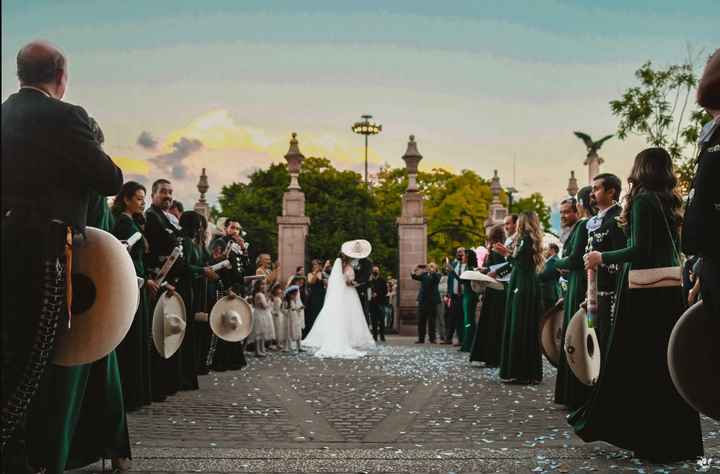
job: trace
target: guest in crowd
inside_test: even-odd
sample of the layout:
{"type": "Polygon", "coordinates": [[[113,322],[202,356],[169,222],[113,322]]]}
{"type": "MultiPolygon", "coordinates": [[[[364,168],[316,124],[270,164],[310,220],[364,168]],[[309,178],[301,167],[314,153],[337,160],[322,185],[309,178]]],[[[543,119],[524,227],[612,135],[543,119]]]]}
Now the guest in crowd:
{"type": "Polygon", "coordinates": [[[452,344],[453,338],[453,334],[457,333],[458,342],[457,346],[461,346],[464,330],[463,323],[464,319],[463,306],[463,286],[459,278],[462,272],[466,270],[465,257],[465,248],[459,247],[456,252],[456,258],[451,262],[446,261],[446,270],[448,273],[448,287],[447,292],[450,296],[450,306],[446,323],[447,333],[445,344],[452,344]]]}
{"type": "Polygon", "coordinates": [[[435,321],[437,305],[440,301],[438,287],[440,279],[440,275],[437,271],[437,267],[435,263],[431,263],[428,265],[417,265],[411,274],[412,279],[420,281],[420,286],[417,297],[418,309],[418,339],[415,344],[424,344],[426,334],[428,334],[430,343],[436,344],[435,321]]]}
{"type": "Polygon", "coordinates": [[[512,254],[506,245],[495,244],[495,250],[512,262],[512,271],[507,290],[507,294],[503,343],[500,365],[500,378],[520,384],[539,383],[542,378],[542,365],[539,341],[539,320],[541,312],[540,288],[537,274],[542,268],[543,261],[542,252],[543,234],[537,214],[533,212],[524,212],[518,217],[515,239],[512,245],[514,249],[512,254]]]}
{"type": "Polygon", "coordinates": [[[446,320],[448,307],[447,303],[448,297],[448,277],[447,270],[443,269],[438,287],[441,301],[438,305],[436,321],[436,330],[437,334],[440,339],[440,343],[443,344],[446,342],[447,332],[446,320]]]}
{"type": "MultiPolygon", "coordinates": [[[[476,312],[479,295],[472,289],[471,280],[461,280],[463,297],[463,312],[462,339],[461,352],[470,352],[472,347],[473,338],[476,331],[476,312]]],[[[464,256],[464,267],[468,270],[474,270],[478,268],[477,253],[472,249],[466,249],[464,256]]]]}
{"type": "MultiPolygon", "coordinates": [[[[486,288],[482,304],[480,318],[478,322],[470,357],[470,361],[484,362],[486,367],[497,367],[500,363],[504,327],[506,300],[505,283],[502,290],[486,288]]],[[[495,244],[504,244],[506,237],[503,225],[496,225],[490,229],[487,241],[488,252],[482,265],[483,270],[488,273],[490,266],[501,264],[507,260],[504,256],[494,249],[495,244]]]]}
{"type": "Polygon", "coordinates": [[[323,265],[322,261],[318,259],[314,259],[311,263],[311,271],[307,274],[308,296],[308,304],[305,312],[306,318],[304,336],[310,331],[314,322],[323,306],[326,292],[326,279],[323,270],[323,265]]]}
{"type": "Polygon", "coordinates": [[[380,273],[380,269],[378,265],[373,265],[369,282],[370,294],[369,310],[372,328],[373,339],[377,341],[379,337],[382,342],[385,342],[385,308],[387,304],[387,283],[380,273]]]}
{"type": "Polygon", "coordinates": [[[277,281],[278,275],[278,269],[273,267],[272,260],[270,255],[266,253],[262,253],[257,257],[256,261],[257,269],[255,274],[265,276],[265,281],[268,286],[270,286],[277,281]]]}
{"type": "Polygon", "coordinates": [[[553,307],[561,297],[561,289],[559,283],[560,274],[556,267],[559,251],[558,245],[554,243],[550,243],[545,253],[545,262],[542,272],[538,275],[541,283],[542,303],[542,309],[543,313],[553,307]]]}
{"type": "Polygon", "coordinates": [[[621,216],[621,224],[625,227],[628,237],[627,248],[605,252],[591,251],[585,258],[586,268],[595,269],[602,264],[624,264],[618,279],[618,302],[614,309],[614,322],[609,339],[606,360],[597,385],[586,403],[569,417],[569,422],[584,441],[605,441],[634,452],[635,456],[656,463],[695,459],[703,455],[702,438],[698,413],[687,404],[677,392],[669,375],[667,363],[667,347],[670,334],[684,307],[680,286],[628,289],[633,270],[679,266],[679,232],[682,222],[681,209],[682,205],[670,155],[663,148],[648,148],[637,155],[628,179],[630,187],[621,216]]]}
{"type": "Polygon", "coordinates": [[[179,223],[179,220],[184,211],[184,207],[183,205],[180,201],[174,200],[173,200],[168,210],[170,214],[172,214],[176,219],[176,223],[179,223]]]}

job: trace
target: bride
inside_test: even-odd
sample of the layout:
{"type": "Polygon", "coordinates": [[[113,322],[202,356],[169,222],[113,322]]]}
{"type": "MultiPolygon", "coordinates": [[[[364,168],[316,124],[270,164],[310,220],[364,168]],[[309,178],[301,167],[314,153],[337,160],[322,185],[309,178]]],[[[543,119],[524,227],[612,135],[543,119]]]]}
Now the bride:
{"type": "Polygon", "coordinates": [[[359,297],[354,285],[355,274],[348,256],[341,252],[340,257],[336,259],[330,276],[328,280],[328,285],[324,304],[307,337],[302,341],[302,345],[314,349],[316,357],[327,358],[342,358],[349,359],[360,358],[366,354],[361,351],[375,347],[375,343],[368,328],[359,297]]]}

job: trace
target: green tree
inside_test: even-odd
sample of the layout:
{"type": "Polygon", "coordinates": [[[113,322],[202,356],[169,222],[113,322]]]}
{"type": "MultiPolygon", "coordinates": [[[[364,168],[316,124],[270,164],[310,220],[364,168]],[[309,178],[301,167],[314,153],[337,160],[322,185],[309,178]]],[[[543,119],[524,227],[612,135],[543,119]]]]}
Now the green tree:
{"type": "MultiPolygon", "coordinates": [[[[386,271],[397,276],[398,254],[398,235],[396,222],[401,212],[401,198],[407,187],[406,169],[385,167],[379,171],[376,183],[367,190],[359,173],[338,170],[325,158],[308,157],[303,163],[299,177],[300,186],[305,194],[306,214],[311,220],[308,244],[309,258],[333,258],[344,241],[363,237],[373,244],[372,259],[386,271]]],[[[428,222],[428,258],[439,263],[444,256],[452,254],[457,246],[481,246],[485,241],[484,223],[487,218],[491,194],[489,183],[472,171],[464,170],[457,175],[442,169],[434,169],[429,172],[418,172],[418,189],[425,197],[424,212],[428,222]]],[[[276,218],[282,212],[282,197],[287,188],[290,178],[285,164],[272,164],[267,169],[259,170],[250,175],[248,183],[236,183],[223,187],[219,200],[223,215],[237,218],[243,226],[254,254],[265,252],[277,257],[277,229],[276,218]]],[[[538,193],[515,204],[519,210],[531,209],[537,211],[545,227],[549,228],[549,210],[538,193]]],[[[503,191],[501,199],[506,200],[507,196],[503,191]]]]}
{"type": "Polygon", "coordinates": [[[540,193],[533,193],[528,197],[519,199],[517,202],[513,203],[513,212],[518,213],[528,211],[533,211],[537,213],[541,224],[546,232],[551,230],[551,211],[550,207],[546,205],[542,196],[540,193]]]}
{"type": "Polygon", "coordinates": [[[640,84],[628,88],[619,99],[610,101],[611,112],[619,118],[617,137],[624,140],[629,134],[642,135],[651,146],[665,147],[673,158],[683,188],[687,189],[691,182],[697,151],[697,137],[702,126],[710,120],[710,116],[703,110],[688,111],[691,95],[698,81],[692,62],[689,60],[682,64],[669,66],[665,68],[654,68],[649,60],[634,73],[640,84]]]}

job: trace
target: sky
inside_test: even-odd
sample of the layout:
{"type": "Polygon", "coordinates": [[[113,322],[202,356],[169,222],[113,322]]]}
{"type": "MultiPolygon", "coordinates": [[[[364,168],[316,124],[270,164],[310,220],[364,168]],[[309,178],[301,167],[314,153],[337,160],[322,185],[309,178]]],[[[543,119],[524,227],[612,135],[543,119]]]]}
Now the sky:
{"type": "MultiPolygon", "coordinates": [[[[528,0],[428,2],[403,0],[350,2],[326,1],[154,1],[2,0],[2,100],[18,90],[14,59],[21,45],[43,37],[59,46],[68,57],[70,80],[65,100],[81,105],[100,122],[106,138],[105,149],[123,169],[126,178],[149,182],[162,176],[173,180],[177,199],[191,206],[199,196],[196,186],[202,168],[206,168],[210,183],[209,200],[215,204],[222,185],[245,180],[251,171],[282,161],[292,132],[297,132],[301,151],[307,156],[324,156],[341,168],[362,171],[364,156],[363,139],[349,128],[366,113],[383,125],[382,133],[370,138],[370,173],[382,165],[401,166],[409,135],[414,134],[423,158],[420,169],[472,170],[489,179],[496,168],[504,185],[514,185],[523,197],[538,191],[552,204],[565,196],[569,173],[574,169],[582,186],[587,180],[584,145],[571,132],[581,129],[597,139],[616,130],[617,121],[607,104],[634,83],[633,72],[648,59],[659,65],[677,64],[688,58],[688,49],[708,55],[720,45],[718,0],[679,2],[675,0],[528,0]]],[[[600,169],[626,178],[634,157],[644,146],[643,138],[607,141],[599,154],[606,160],[600,169]]]]}

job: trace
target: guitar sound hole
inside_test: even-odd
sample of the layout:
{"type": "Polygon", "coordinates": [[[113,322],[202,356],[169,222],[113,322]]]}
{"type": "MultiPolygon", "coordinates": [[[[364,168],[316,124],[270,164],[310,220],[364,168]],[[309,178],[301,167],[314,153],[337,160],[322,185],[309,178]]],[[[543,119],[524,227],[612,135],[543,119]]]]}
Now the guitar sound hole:
{"type": "Polygon", "coordinates": [[[588,355],[593,358],[595,348],[594,346],[594,342],[591,336],[590,337],[588,334],[586,343],[587,347],[588,355]]]}
{"type": "Polygon", "coordinates": [[[85,312],[94,304],[96,297],[96,288],[92,280],[84,274],[72,274],[72,292],[73,298],[71,307],[74,314],[80,314],[85,312]]]}

